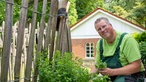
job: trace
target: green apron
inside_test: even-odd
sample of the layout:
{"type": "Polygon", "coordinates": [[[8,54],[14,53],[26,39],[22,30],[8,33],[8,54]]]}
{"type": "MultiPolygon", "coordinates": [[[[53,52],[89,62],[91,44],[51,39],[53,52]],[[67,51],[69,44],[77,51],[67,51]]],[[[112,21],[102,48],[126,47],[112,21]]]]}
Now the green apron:
{"type": "MultiPolygon", "coordinates": [[[[100,40],[100,57],[102,61],[102,62],[106,62],[107,63],[107,67],[110,68],[118,68],[122,67],[119,57],[121,57],[119,55],[120,49],[120,45],[124,36],[126,33],[123,33],[121,36],[117,46],[115,52],[113,56],[105,57],[103,55],[103,46],[102,48],[103,39],[100,40]]],[[[114,76],[110,77],[112,81],[113,82],[124,82],[124,76],[114,76]]]]}

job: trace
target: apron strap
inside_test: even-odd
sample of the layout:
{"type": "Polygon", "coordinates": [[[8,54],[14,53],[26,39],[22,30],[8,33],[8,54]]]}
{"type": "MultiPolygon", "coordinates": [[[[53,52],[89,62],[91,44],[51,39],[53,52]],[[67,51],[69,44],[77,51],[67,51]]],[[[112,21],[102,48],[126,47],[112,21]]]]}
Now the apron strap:
{"type": "Polygon", "coordinates": [[[128,33],[123,33],[120,38],[120,39],[116,48],[116,51],[120,50],[120,44],[122,43],[123,37],[128,33]]]}
{"type": "MultiPolygon", "coordinates": [[[[103,45],[102,47],[103,43],[103,39],[101,38],[99,43],[100,53],[100,57],[103,57],[103,45]]],[[[123,33],[120,38],[120,39],[116,48],[116,52],[117,51],[120,49],[120,45],[122,41],[123,37],[128,33],[123,33]]]]}

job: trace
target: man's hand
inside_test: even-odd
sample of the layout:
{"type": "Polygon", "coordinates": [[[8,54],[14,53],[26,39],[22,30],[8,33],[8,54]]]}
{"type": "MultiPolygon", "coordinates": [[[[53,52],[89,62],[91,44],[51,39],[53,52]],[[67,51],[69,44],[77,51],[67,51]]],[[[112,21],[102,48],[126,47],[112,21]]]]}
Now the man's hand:
{"type": "Polygon", "coordinates": [[[114,76],[113,72],[111,71],[114,69],[107,68],[100,70],[101,69],[98,70],[100,74],[101,73],[103,75],[114,76]]]}
{"type": "Polygon", "coordinates": [[[95,65],[93,65],[89,68],[91,68],[90,73],[97,73],[97,69],[96,69],[95,65]]]}

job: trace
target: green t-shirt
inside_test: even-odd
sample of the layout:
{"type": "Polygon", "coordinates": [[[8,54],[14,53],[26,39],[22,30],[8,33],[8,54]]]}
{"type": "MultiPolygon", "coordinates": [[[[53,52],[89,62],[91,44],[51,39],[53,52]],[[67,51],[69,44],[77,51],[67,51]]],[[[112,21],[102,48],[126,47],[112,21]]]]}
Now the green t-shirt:
{"type": "MultiPolygon", "coordinates": [[[[132,62],[133,62],[141,58],[141,55],[139,50],[139,46],[137,42],[130,34],[126,34],[124,37],[120,46],[120,59],[122,66],[125,66],[132,62]]],[[[107,40],[103,40],[103,51],[104,49],[103,53],[103,56],[106,57],[111,56],[113,55],[115,51],[117,46],[120,39],[120,36],[123,34],[120,32],[116,32],[117,36],[116,34],[116,40],[113,42],[115,43],[109,44],[105,41],[107,40]]],[[[96,51],[96,61],[98,62],[100,59],[99,42],[98,40],[96,47],[97,48],[96,51]]],[[[145,70],[143,64],[141,66],[141,71],[144,71],[145,70]]]]}

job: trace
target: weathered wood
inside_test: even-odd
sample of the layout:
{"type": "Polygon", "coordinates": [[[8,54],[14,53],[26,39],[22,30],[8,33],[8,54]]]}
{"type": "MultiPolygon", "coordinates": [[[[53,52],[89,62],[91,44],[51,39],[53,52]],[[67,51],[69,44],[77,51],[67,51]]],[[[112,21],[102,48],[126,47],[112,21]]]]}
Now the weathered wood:
{"type": "Polygon", "coordinates": [[[68,42],[67,44],[68,48],[68,52],[72,52],[72,48],[71,35],[70,28],[68,24],[70,24],[68,22],[68,18],[66,21],[67,34],[67,38],[68,42]]]}
{"type": "MultiPolygon", "coordinates": [[[[24,33],[25,31],[27,14],[28,0],[22,0],[21,14],[20,15],[19,26],[15,25],[14,27],[15,29],[13,35],[10,31],[13,28],[10,28],[10,25],[12,25],[12,23],[7,23],[5,24],[9,25],[9,29],[7,27],[7,30],[5,29],[7,32],[7,38],[6,37],[2,38],[3,44],[3,51],[5,50],[5,54],[4,51],[2,55],[7,54],[7,58],[10,57],[12,57],[4,61],[0,61],[3,62],[4,62],[5,66],[9,67],[9,72],[8,69],[1,69],[2,73],[2,78],[5,76],[7,80],[18,82],[20,81],[31,82],[32,76],[32,60],[34,55],[37,59],[38,52],[39,52],[43,49],[48,49],[49,47],[49,60],[52,60],[53,55],[56,49],[56,42],[55,42],[57,34],[56,36],[57,31],[59,35],[58,36],[57,41],[58,41],[57,45],[58,45],[57,49],[61,50],[62,54],[64,52],[71,52],[71,43],[70,30],[67,21],[67,15],[68,8],[66,8],[68,0],[62,0],[60,1],[64,1],[60,3],[63,5],[59,6],[59,9],[64,8],[66,13],[58,14],[58,4],[59,4],[58,0],[51,0],[50,16],[46,30],[46,34],[45,43],[43,44],[44,35],[45,21],[44,21],[46,9],[44,8],[42,15],[40,26],[41,26],[39,29],[38,38],[37,52],[35,56],[33,49],[34,51],[35,35],[36,22],[37,12],[38,0],[34,0],[34,10],[32,22],[31,27],[31,31],[30,36],[27,32],[27,34],[24,33]],[[20,71],[24,72],[25,65],[24,65],[26,62],[25,77],[23,78],[24,77],[20,77],[21,72],[20,71]],[[29,45],[26,44],[27,38],[28,36],[29,38],[29,45]],[[5,48],[9,46],[12,48],[5,48]],[[8,76],[9,73],[10,78],[7,78],[8,76]],[[13,39],[12,42],[11,44],[11,39],[13,39]],[[27,53],[27,59],[26,56],[26,51],[27,53]],[[10,38],[11,34],[13,36],[10,38]],[[41,46],[44,45],[44,48],[41,46]],[[5,42],[6,40],[7,39],[7,42],[5,42]],[[59,27],[56,26],[59,25],[59,27]],[[11,53],[11,56],[9,54],[11,53]],[[4,71],[8,70],[7,71],[7,72],[4,71]],[[8,64],[6,64],[7,63],[8,61],[8,64]],[[15,68],[14,66],[15,63],[15,68]],[[22,78],[24,79],[20,79],[21,78],[22,78]],[[9,35],[9,39],[8,37],[9,35]],[[27,48],[27,52],[26,50],[27,48]],[[15,57],[16,55],[16,59],[15,57]],[[23,62],[23,66],[22,64],[23,62]]],[[[37,77],[34,76],[37,76],[38,74],[38,69],[37,67],[34,67],[35,71],[34,69],[35,72],[33,76],[34,77],[33,80],[32,82],[37,82],[37,77]]],[[[12,16],[6,15],[9,16],[10,21],[8,22],[12,22],[12,16]]],[[[46,3],[47,0],[44,0],[44,4],[43,7],[45,7],[46,3]]],[[[36,66],[36,60],[34,60],[35,64],[34,65],[36,66]]],[[[9,7],[11,4],[11,6],[13,5],[9,2],[9,7]]],[[[9,10],[9,14],[11,12],[13,12],[9,10]]],[[[8,81],[1,81],[3,82],[7,82],[8,81]]],[[[4,67],[4,65],[2,66],[1,64],[1,67],[4,67]]],[[[2,80],[1,77],[0,78],[2,80]]]]}
{"type": "Polygon", "coordinates": [[[43,3],[42,14],[40,26],[39,34],[37,48],[36,54],[35,65],[34,69],[34,73],[33,77],[34,75],[33,82],[37,82],[38,68],[36,65],[37,65],[37,63],[38,53],[42,51],[41,50],[44,48],[42,46],[44,45],[42,45],[44,33],[45,23],[46,7],[47,5],[47,0],[43,0],[43,3]]]}
{"type": "Polygon", "coordinates": [[[2,28],[3,32],[2,30],[2,39],[4,42],[4,32],[5,22],[3,20],[2,28]]]}
{"type": "Polygon", "coordinates": [[[34,39],[35,35],[36,24],[37,12],[36,14],[38,7],[38,0],[34,0],[34,3],[33,10],[34,8],[33,12],[34,10],[33,15],[31,27],[31,30],[29,40],[29,42],[27,54],[26,68],[25,71],[25,78],[28,78],[23,81],[25,82],[30,82],[31,81],[30,77],[31,79],[31,73],[32,69],[31,71],[32,67],[32,63],[34,52],[34,43],[35,37],[34,39]]]}
{"type": "MultiPolygon", "coordinates": [[[[68,44],[67,42],[68,46],[67,44],[68,48],[68,52],[72,52],[72,48],[71,35],[69,23],[69,21],[70,20],[66,19],[66,26],[67,32],[67,36],[68,44]]],[[[70,7],[70,2],[67,3],[66,11],[68,14],[69,5],[70,7]]]]}
{"type": "Polygon", "coordinates": [[[1,65],[1,82],[7,82],[8,78],[8,72],[9,64],[10,50],[11,41],[12,33],[12,28],[13,20],[12,22],[13,18],[13,0],[6,0],[6,17],[5,21],[6,19],[5,26],[4,36],[3,49],[2,59],[1,62],[2,62],[1,65]]]}
{"type": "Polygon", "coordinates": [[[68,5],[67,7],[68,0],[62,0],[61,2],[60,0],[60,4],[59,8],[60,8],[58,12],[59,12],[59,19],[60,17],[59,26],[58,38],[57,41],[58,39],[57,44],[57,49],[61,51],[62,54],[64,54],[64,52],[71,52],[72,51],[71,48],[71,39],[70,32],[67,22],[68,24],[67,19],[67,11],[69,11],[65,9],[68,9],[68,5]]]}
{"type": "Polygon", "coordinates": [[[14,74],[15,82],[19,82],[20,76],[20,72],[21,62],[22,48],[24,40],[24,31],[26,24],[27,12],[28,8],[27,10],[28,6],[28,0],[22,0],[22,5],[21,10],[19,23],[18,32],[17,42],[16,49],[16,57],[15,61],[14,74]]]}
{"type": "Polygon", "coordinates": [[[45,42],[44,49],[48,49],[49,46],[49,60],[51,61],[53,56],[54,48],[55,41],[54,43],[55,39],[56,26],[57,20],[58,6],[58,0],[51,0],[50,15],[48,22],[48,27],[46,29],[46,34],[47,32],[45,42]]]}
{"type": "Polygon", "coordinates": [[[10,63],[12,67],[10,71],[11,75],[11,79],[8,80],[14,80],[14,67],[15,63],[16,51],[16,47],[17,41],[16,43],[17,38],[17,34],[18,22],[16,22],[13,27],[12,30],[12,40],[13,38],[11,45],[11,62],[10,63]]]}
{"type": "MultiPolygon", "coordinates": [[[[66,26],[67,30],[67,34],[68,46],[68,52],[72,53],[70,52],[72,52],[72,48],[71,35],[69,23],[69,21],[70,20],[66,19],[66,24],[67,28],[66,26]]],[[[69,6],[70,6],[70,2],[67,3],[66,11],[68,14],[69,6]]]]}
{"type": "Polygon", "coordinates": [[[68,0],[59,0],[59,10],[61,8],[65,8],[66,9],[67,8],[68,0]]]}

